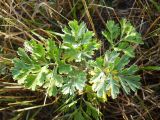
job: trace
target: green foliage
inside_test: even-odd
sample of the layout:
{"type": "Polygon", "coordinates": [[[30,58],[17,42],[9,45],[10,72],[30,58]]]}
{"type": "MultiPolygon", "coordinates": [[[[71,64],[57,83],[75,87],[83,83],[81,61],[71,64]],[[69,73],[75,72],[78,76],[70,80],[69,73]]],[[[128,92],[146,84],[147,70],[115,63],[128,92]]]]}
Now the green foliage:
{"type": "Polygon", "coordinates": [[[69,118],[67,119],[80,120],[91,120],[95,119],[96,120],[100,120],[102,115],[102,114],[97,106],[98,106],[98,102],[95,102],[95,101],[92,103],[83,99],[84,98],[77,99],[73,96],[69,97],[59,109],[61,110],[59,111],[62,111],[66,113],[68,113],[68,111],[73,111],[69,114],[69,118]]]}
{"type": "Polygon", "coordinates": [[[136,65],[132,65],[131,67],[127,68],[124,67],[129,63],[129,57],[125,55],[118,57],[121,55],[115,51],[106,51],[104,58],[97,58],[97,60],[91,62],[91,66],[95,69],[92,72],[92,76],[93,76],[90,82],[93,83],[92,87],[93,91],[96,91],[98,97],[102,97],[104,100],[108,97],[106,97],[106,93],[113,98],[113,99],[117,97],[117,96],[120,92],[119,88],[123,88],[124,91],[128,94],[129,94],[130,90],[136,91],[140,86],[140,81],[139,83],[140,78],[138,75],[134,75],[134,73],[138,71],[138,69],[136,65]]]}
{"type": "Polygon", "coordinates": [[[62,36],[63,41],[62,48],[66,50],[65,51],[63,55],[63,59],[68,59],[66,60],[71,61],[75,60],[75,62],[80,62],[88,58],[92,58],[93,53],[94,55],[94,50],[97,50],[99,47],[99,45],[95,39],[93,39],[94,34],[93,32],[88,30],[85,24],[85,23],[82,22],[79,26],[78,23],[78,22],[74,20],[69,22],[69,28],[65,27],[65,28],[61,30],[64,32],[63,38],[62,36]]]}
{"type": "Polygon", "coordinates": [[[154,0],[150,0],[150,1],[154,6],[159,13],[160,11],[160,4],[154,0]]]}
{"type": "Polygon", "coordinates": [[[160,66],[145,66],[139,69],[145,70],[152,71],[156,70],[154,71],[159,71],[160,70],[160,66]]]}
{"type": "Polygon", "coordinates": [[[26,87],[32,90],[36,90],[39,88],[44,88],[49,96],[56,96],[61,95],[65,102],[60,108],[60,110],[70,114],[70,119],[79,120],[90,120],[94,119],[98,120],[101,119],[102,114],[100,112],[98,107],[99,103],[107,101],[107,96],[111,96],[114,100],[122,89],[127,95],[132,91],[136,91],[140,86],[140,76],[134,74],[140,69],[135,65],[128,66],[130,60],[134,55],[134,50],[132,45],[137,44],[141,44],[143,43],[140,36],[132,25],[124,19],[120,21],[120,26],[113,21],[108,21],[106,25],[106,31],[102,32],[102,33],[111,45],[111,49],[107,50],[105,54],[93,60],[93,56],[95,51],[99,49],[100,45],[94,37],[94,33],[88,30],[85,23],[78,24],[78,22],[74,20],[69,22],[69,27],[62,28],[63,34],[60,34],[62,40],[62,44],[57,44],[54,40],[50,39],[45,40],[43,44],[34,40],[28,41],[24,43],[24,49],[19,47],[18,52],[19,59],[18,57],[13,60],[14,66],[12,69],[13,78],[26,87]]]}
{"type": "Polygon", "coordinates": [[[64,82],[65,82],[63,87],[62,88],[62,93],[65,94],[71,94],[69,95],[75,94],[73,93],[77,90],[82,91],[85,85],[86,79],[86,74],[84,72],[76,70],[72,70],[67,76],[67,77],[64,78],[64,82]]]}
{"type": "Polygon", "coordinates": [[[143,43],[142,39],[140,35],[131,24],[131,23],[126,20],[127,19],[123,19],[120,21],[120,25],[115,23],[115,22],[111,20],[106,23],[106,30],[101,33],[104,35],[104,36],[108,41],[111,45],[111,48],[115,50],[116,51],[120,51],[124,52],[124,54],[128,55],[130,57],[134,57],[134,50],[132,46],[134,44],[132,43],[137,44],[143,44],[143,43]]]}
{"type": "Polygon", "coordinates": [[[0,75],[5,75],[7,72],[7,66],[2,63],[0,63],[0,75]]]}

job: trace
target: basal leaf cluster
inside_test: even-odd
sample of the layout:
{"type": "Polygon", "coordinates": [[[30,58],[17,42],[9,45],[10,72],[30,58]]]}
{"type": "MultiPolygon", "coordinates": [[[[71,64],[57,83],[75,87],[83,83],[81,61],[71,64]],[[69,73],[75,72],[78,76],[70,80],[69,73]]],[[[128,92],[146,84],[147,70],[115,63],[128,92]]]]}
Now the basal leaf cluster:
{"type": "Polygon", "coordinates": [[[119,24],[118,24],[111,20],[106,23],[106,29],[101,33],[110,44],[109,50],[106,50],[104,54],[94,60],[93,57],[96,51],[98,51],[100,47],[100,43],[95,37],[93,32],[87,29],[86,24],[83,22],[79,24],[76,20],[69,22],[67,26],[62,29],[63,34],[60,35],[62,42],[61,44],[57,43],[54,39],[49,38],[42,42],[34,40],[26,41],[24,44],[24,48],[19,48],[17,53],[19,57],[13,60],[14,66],[12,69],[13,79],[17,80],[18,83],[25,86],[27,88],[33,90],[42,89],[46,91],[49,96],[57,96],[62,95],[62,100],[64,104],[61,105],[60,110],[70,114],[70,119],[81,120],[90,120],[94,119],[98,120],[101,119],[102,114],[99,110],[99,103],[107,101],[107,97],[111,96],[114,100],[123,90],[127,95],[132,91],[136,92],[137,89],[140,88],[140,76],[135,74],[139,70],[137,66],[133,64],[129,64],[131,59],[135,54],[133,46],[143,43],[140,35],[132,25],[126,19],[122,19],[119,24]]]}

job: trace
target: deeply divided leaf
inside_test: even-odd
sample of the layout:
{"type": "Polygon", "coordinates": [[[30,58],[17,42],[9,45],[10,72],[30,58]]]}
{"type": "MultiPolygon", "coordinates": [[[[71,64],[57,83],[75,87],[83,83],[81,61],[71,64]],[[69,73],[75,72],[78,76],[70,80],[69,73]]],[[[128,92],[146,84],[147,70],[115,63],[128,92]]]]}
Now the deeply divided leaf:
{"type": "Polygon", "coordinates": [[[120,20],[120,25],[115,23],[115,22],[111,20],[107,22],[106,26],[106,30],[102,32],[103,35],[106,39],[111,45],[111,48],[115,50],[116,51],[122,51],[122,52],[130,57],[134,57],[134,50],[133,45],[136,44],[143,44],[142,38],[141,36],[136,30],[132,24],[125,19],[121,19],[123,20],[120,20]]]}

